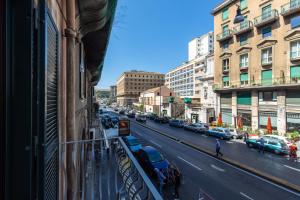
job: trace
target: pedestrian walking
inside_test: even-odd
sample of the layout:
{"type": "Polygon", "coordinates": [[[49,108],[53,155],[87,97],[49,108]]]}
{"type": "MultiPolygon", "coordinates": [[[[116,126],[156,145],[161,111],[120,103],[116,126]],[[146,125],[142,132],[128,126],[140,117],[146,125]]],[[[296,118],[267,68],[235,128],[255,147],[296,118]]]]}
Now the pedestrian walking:
{"type": "Polygon", "coordinates": [[[219,139],[216,139],[216,155],[218,158],[219,154],[222,156],[223,156],[223,153],[219,150],[221,150],[221,147],[219,139]]]}
{"type": "Polygon", "coordinates": [[[162,196],[163,194],[163,187],[165,183],[165,180],[166,178],[162,172],[162,170],[160,170],[157,168],[155,168],[155,170],[159,183],[159,191],[162,196]]]}
{"type": "Polygon", "coordinates": [[[181,179],[180,175],[181,175],[178,169],[176,168],[174,168],[174,191],[173,196],[174,194],[175,199],[179,199],[179,188],[181,183],[181,179]]]}
{"type": "Polygon", "coordinates": [[[249,138],[249,134],[246,130],[244,133],[244,142],[247,142],[245,141],[249,138]]]}
{"type": "Polygon", "coordinates": [[[294,144],[293,144],[289,146],[289,158],[290,160],[294,160],[296,163],[297,159],[297,146],[294,144]]]}
{"type": "Polygon", "coordinates": [[[265,141],[263,137],[262,136],[259,142],[260,142],[258,153],[259,152],[260,153],[261,151],[264,155],[264,149],[265,151],[264,144],[265,146],[265,141]]]}

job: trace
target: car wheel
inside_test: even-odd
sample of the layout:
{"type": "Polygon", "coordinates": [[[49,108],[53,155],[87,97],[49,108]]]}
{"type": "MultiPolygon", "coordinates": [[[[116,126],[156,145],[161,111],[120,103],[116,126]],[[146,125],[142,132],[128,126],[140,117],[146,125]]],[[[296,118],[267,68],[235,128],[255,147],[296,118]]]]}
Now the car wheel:
{"type": "Polygon", "coordinates": [[[278,154],[276,155],[280,154],[280,151],[279,150],[274,150],[275,154],[278,154]]]}
{"type": "Polygon", "coordinates": [[[253,144],[249,143],[247,143],[247,146],[250,148],[254,147],[253,146],[253,144]]]}
{"type": "Polygon", "coordinates": [[[223,140],[225,139],[221,136],[220,139],[223,140]]]}

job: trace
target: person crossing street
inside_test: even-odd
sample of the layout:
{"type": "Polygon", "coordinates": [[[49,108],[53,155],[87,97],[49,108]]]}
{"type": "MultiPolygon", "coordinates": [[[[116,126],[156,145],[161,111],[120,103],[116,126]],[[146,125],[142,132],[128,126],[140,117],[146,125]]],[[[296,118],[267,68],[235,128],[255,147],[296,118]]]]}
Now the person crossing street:
{"type": "Polygon", "coordinates": [[[216,157],[218,157],[220,153],[221,156],[223,156],[223,153],[219,150],[221,150],[221,147],[219,139],[216,139],[216,157]]]}

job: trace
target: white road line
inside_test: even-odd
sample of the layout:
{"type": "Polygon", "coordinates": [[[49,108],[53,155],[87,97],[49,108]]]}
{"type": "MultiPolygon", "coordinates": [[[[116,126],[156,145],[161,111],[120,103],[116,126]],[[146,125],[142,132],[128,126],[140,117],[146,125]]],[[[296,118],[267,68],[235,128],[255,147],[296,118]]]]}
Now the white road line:
{"type": "Polygon", "coordinates": [[[200,136],[205,137],[207,138],[208,136],[203,134],[200,136]]]}
{"type": "Polygon", "coordinates": [[[225,172],[225,170],[212,164],[211,163],[211,167],[219,171],[224,172],[225,172]]]}
{"type": "Polygon", "coordinates": [[[300,172],[300,169],[294,168],[290,166],[286,165],[283,165],[286,167],[293,170],[300,172]]]}
{"type": "Polygon", "coordinates": [[[179,159],[185,162],[191,166],[199,170],[200,171],[202,171],[202,169],[190,162],[186,160],[179,156],[177,156],[179,159]]]}
{"type": "Polygon", "coordinates": [[[226,141],[226,143],[231,144],[232,144],[234,143],[230,141],[226,141]]]}
{"type": "Polygon", "coordinates": [[[246,193],[240,192],[241,195],[250,200],[254,200],[254,199],[245,194],[246,193]]]}
{"type": "Polygon", "coordinates": [[[149,141],[154,144],[160,148],[162,148],[162,146],[161,145],[157,143],[152,140],[149,141]]]}

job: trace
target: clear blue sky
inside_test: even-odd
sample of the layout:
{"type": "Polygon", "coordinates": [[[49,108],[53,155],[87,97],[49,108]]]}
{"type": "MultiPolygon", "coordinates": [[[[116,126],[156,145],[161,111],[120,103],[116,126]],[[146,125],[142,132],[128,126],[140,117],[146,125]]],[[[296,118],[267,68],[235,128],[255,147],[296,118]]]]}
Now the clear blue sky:
{"type": "Polygon", "coordinates": [[[188,42],[193,38],[213,30],[213,18],[210,13],[213,7],[223,0],[119,0],[114,23],[111,34],[101,78],[98,84],[98,88],[107,88],[111,85],[115,84],[118,77],[125,71],[134,69],[141,70],[165,73],[171,69],[178,66],[188,59],[188,42]]]}

